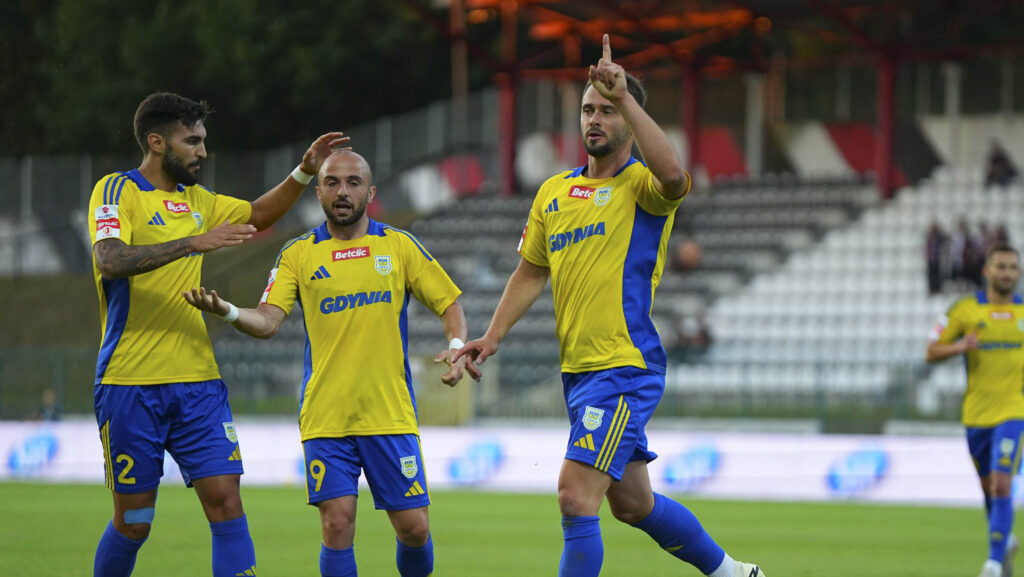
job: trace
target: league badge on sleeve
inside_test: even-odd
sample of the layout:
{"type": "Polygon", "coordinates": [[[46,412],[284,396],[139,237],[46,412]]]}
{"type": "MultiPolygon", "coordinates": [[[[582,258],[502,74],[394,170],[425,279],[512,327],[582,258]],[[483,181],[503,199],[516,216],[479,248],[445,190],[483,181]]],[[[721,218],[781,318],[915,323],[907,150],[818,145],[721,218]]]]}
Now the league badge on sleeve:
{"type": "Polygon", "coordinates": [[[392,261],[390,255],[374,255],[375,269],[380,275],[385,276],[389,275],[392,270],[392,261]]]}
{"type": "Polygon", "coordinates": [[[418,472],[418,467],[415,456],[400,457],[401,469],[404,476],[410,479],[414,478],[418,472]]]}
{"type": "Polygon", "coordinates": [[[584,415],[582,421],[585,428],[592,431],[597,429],[601,426],[605,410],[589,406],[586,406],[584,415]]]}
{"type": "Polygon", "coordinates": [[[103,205],[96,208],[95,212],[96,232],[95,240],[97,241],[108,238],[120,238],[120,231],[121,227],[118,212],[118,205],[103,205]]]}

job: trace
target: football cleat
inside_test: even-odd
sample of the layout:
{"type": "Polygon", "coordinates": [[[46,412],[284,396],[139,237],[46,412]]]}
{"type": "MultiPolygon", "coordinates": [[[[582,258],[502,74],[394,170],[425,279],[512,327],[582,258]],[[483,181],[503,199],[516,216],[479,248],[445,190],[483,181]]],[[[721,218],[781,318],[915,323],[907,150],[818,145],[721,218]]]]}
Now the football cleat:
{"type": "Polygon", "coordinates": [[[1002,568],[1000,563],[988,559],[984,564],[979,577],[1001,577],[1002,573],[1002,568]]]}
{"type": "Polygon", "coordinates": [[[1008,540],[1003,562],[1001,577],[1013,577],[1014,559],[1020,547],[1020,541],[1016,535],[1011,534],[1008,540]]]}
{"type": "Polygon", "coordinates": [[[735,577],[765,577],[765,575],[757,565],[735,561],[735,577]]]}

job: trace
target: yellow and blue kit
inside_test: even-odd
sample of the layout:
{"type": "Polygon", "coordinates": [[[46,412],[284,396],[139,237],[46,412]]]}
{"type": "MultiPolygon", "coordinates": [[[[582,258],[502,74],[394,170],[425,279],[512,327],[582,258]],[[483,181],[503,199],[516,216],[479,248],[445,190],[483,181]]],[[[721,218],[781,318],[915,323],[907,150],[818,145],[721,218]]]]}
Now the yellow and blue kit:
{"type": "MultiPolygon", "coordinates": [[[[194,479],[218,475],[242,473],[242,464],[233,420],[202,314],[183,299],[182,292],[200,286],[202,254],[192,254],[145,273],[112,280],[103,279],[94,260],[93,271],[100,303],[102,340],[97,362],[95,382],[95,409],[105,456],[107,485],[121,493],[145,492],[157,486],[162,475],[165,450],[175,458],[188,485],[194,479]]],[[[94,188],[89,206],[89,230],[93,243],[112,238],[133,246],[154,245],[206,232],[224,222],[246,223],[251,216],[251,205],[245,200],[217,195],[201,186],[178,186],[172,191],[158,190],[136,170],[104,176],[94,188]]]]}
{"type": "Polygon", "coordinates": [[[962,423],[969,427],[993,427],[1007,420],[1024,419],[1024,330],[1024,301],[1020,295],[1014,295],[1012,304],[998,305],[989,302],[984,290],[958,299],[938,322],[932,334],[932,340],[944,344],[954,343],[968,333],[977,332],[978,347],[964,354],[967,384],[962,407],[962,423]]]}
{"type": "Polygon", "coordinates": [[[565,400],[571,427],[565,458],[589,464],[619,480],[630,461],[652,461],[658,455],[648,450],[645,428],[663,394],[666,356],[650,314],[655,290],[661,278],[674,213],[683,199],[668,200],[656,189],[652,172],[641,162],[632,157],[612,178],[593,179],[583,176],[585,166],[549,178],[538,191],[520,247],[522,258],[535,265],[549,268],[554,300],[565,400]]]}

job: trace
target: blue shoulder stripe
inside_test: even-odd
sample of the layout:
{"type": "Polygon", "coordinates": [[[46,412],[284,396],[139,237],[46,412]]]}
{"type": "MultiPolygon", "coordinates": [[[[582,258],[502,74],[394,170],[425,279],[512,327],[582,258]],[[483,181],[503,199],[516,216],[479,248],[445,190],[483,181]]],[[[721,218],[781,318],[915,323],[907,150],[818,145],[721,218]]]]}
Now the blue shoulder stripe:
{"type": "MultiPolygon", "coordinates": [[[[103,200],[103,204],[107,205],[112,204],[116,204],[114,192],[114,188],[119,184],[122,186],[127,177],[124,173],[118,173],[107,178],[104,187],[103,200]]],[[[118,187],[118,194],[120,190],[118,187]]]]}
{"type": "Polygon", "coordinates": [[[121,180],[117,187],[115,201],[114,199],[114,204],[118,204],[120,199],[121,193],[125,185],[129,179],[126,177],[121,180]]]}
{"type": "Polygon", "coordinates": [[[395,228],[389,225],[382,225],[383,229],[397,232],[404,235],[410,239],[428,261],[433,261],[432,257],[417,239],[410,233],[404,230],[395,228]]]}

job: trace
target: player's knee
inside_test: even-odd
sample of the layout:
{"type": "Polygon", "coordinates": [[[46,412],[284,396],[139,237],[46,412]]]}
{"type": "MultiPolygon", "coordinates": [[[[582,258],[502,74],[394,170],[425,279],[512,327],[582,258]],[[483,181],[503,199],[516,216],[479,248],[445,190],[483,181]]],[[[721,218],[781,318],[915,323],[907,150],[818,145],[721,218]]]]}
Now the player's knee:
{"type": "Polygon", "coordinates": [[[343,514],[333,514],[329,515],[323,515],[321,520],[322,528],[325,540],[342,541],[347,541],[354,533],[354,518],[343,514]]]}
{"type": "Polygon", "coordinates": [[[990,483],[990,495],[997,498],[1006,497],[1010,497],[1012,493],[1012,477],[1008,474],[997,474],[999,473],[991,475],[990,483]]]}
{"type": "Polygon", "coordinates": [[[640,522],[650,514],[650,509],[644,510],[638,502],[632,501],[624,502],[620,501],[614,502],[609,498],[609,508],[614,517],[619,521],[630,525],[634,525],[640,522]]]}
{"type": "Polygon", "coordinates": [[[212,522],[220,522],[240,518],[244,513],[243,507],[240,494],[236,492],[225,492],[212,495],[208,495],[204,498],[203,505],[208,518],[212,522]]]}
{"type": "Polygon", "coordinates": [[[121,519],[115,519],[114,525],[116,530],[127,538],[135,540],[141,540],[146,539],[149,535],[155,514],[155,508],[144,508],[125,511],[121,519]]]}
{"type": "Polygon", "coordinates": [[[422,522],[415,522],[417,523],[396,527],[396,535],[399,541],[404,545],[411,547],[423,547],[427,542],[430,535],[429,524],[422,522]]]}
{"type": "Polygon", "coordinates": [[[598,502],[596,507],[592,504],[585,494],[571,487],[560,487],[558,493],[558,501],[561,514],[566,517],[576,517],[581,516],[596,515],[601,502],[598,502]]]}

